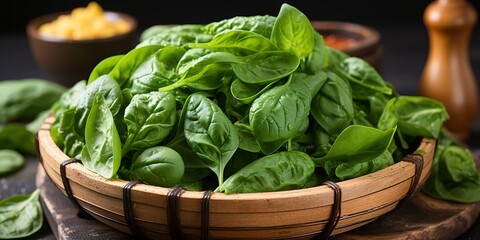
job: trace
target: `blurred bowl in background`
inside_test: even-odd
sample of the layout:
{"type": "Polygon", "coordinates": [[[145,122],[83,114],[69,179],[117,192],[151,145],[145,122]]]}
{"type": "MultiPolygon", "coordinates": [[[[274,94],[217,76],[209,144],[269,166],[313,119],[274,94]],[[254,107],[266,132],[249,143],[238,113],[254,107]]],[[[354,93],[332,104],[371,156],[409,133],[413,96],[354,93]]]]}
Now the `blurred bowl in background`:
{"type": "Polygon", "coordinates": [[[102,60],[110,56],[124,54],[131,50],[137,42],[136,33],[138,27],[137,20],[133,17],[127,14],[118,12],[105,11],[105,15],[109,18],[116,19],[120,18],[126,21],[131,26],[127,32],[111,36],[112,37],[78,40],[68,39],[48,36],[40,34],[38,30],[41,25],[52,21],[61,15],[69,14],[69,12],[59,12],[41,16],[30,21],[27,25],[26,29],[28,41],[34,58],[39,66],[56,82],[68,87],[73,85],[80,80],[87,79],[94,67],[102,60]]]}
{"type": "Polygon", "coordinates": [[[381,37],[379,32],[373,28],[363,25],[349,22],[333,21],[311,21],[313,28],[323,36],[327,46],[338,49],[351,56],[362,58],[375,68],[377,71],[381,72],[381,62],[383,55],[383,48],[381,44],[381,37]]]}

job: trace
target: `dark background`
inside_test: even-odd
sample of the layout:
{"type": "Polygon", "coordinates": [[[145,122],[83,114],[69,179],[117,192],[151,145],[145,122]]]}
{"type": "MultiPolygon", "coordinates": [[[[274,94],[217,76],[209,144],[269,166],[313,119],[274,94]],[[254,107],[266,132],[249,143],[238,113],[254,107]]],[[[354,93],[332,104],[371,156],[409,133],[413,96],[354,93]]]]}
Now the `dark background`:
{"type": "MultiPolygon", "coordinates": [[[[236,16],[265,15],[271,15],[276,16],[282,3],[288,3],[296,7],[308,16],[310,20],[336,20],[351,21],[366,24],[401,24],[405,25],[416,24],[422,24],[422,17],[424,9],[432,1],[422,0],[409,1],[337,0],[329,1],[319,0],[282,1],[268,0],[241,0],[233,1],[229,0],[217,1],[189,1],[133,0],[98,0],[97,2],[106,10],[120,11],[132,14],[138,19],[141,29],[155,24],[194,23],[206,23],[236,16]]],[[[23,32],[27,22],[34,17],[56,11],[68,11],[76,7],[84,7],[91,1],[77,0],[46,0],[42,1],[34,0],[2,1],[0,20],[0,32],[23,32]]],[[[477,1],[469,1],[474,5],[480,5],[477,1]]]]}

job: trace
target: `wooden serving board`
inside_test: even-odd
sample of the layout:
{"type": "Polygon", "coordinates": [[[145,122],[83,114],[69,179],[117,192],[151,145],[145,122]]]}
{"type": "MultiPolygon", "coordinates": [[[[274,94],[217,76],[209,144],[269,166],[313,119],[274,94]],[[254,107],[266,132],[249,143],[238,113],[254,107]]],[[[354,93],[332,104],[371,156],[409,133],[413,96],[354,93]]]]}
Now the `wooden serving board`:
{"type": "MultiPolygon", "coordinates": [[[[418,192],[404,207],[360,228],[331,237],[335,240],[348,240],[387,239],[391,240],[410,239],[455,239],[472,226],[480,214],[480,203],[470,204],[459,204],[438,200],[418,192]]],[[[133,239],[130,235],[124,233],[114,229],[94,219],[88,219],[77,217],[78,211],[66,196],[53,184],[39,164],[36,179],[36,184],[41,190],[41,197],[45,215],[57,239],[111,239],[116,240],[133,239]]]]}

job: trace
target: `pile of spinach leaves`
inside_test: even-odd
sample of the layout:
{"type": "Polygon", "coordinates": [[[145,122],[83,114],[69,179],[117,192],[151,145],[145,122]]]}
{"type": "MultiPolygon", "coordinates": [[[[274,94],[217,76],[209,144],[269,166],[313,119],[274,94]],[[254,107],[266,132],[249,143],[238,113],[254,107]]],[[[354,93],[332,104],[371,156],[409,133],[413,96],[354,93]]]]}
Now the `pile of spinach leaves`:
{"type": "Polygon", "coordinates": [[[352,57],[326,46],[322,36],[314,30],[308,18],[293,6],[283,4],[277,16],[236,17],[203,25],[178,25],[156,26],[146,30],[139,45],[126,54],[105,59],[94,68],[88,80],[79,82],[67,92],[53,108],[55,119],[51,132],[53,140],[68,156],[79,158],[87,168],[107,178],[138,179],[148,184],[169,187],[180,185],[192,190],[214,189],[218,192],[233,193],[260,192],[305,188],[317,185],[327,179],[338,181],[353,178],[373,172],[391,165],[416,148],[420,137],[437,138],[444,122],[448,116],[442,103],[427,98],[398,95],[390,84],[384,81],[374,68],[362,59],[352,57]]]}
{"type": "MultiPolygon", "coordinates": [[[[17,171],[23,167],[25,163],[25,155],[36,155],[34,140],[34,136],[42,123],[49,113],[51,107],[65,91],[65,87],[50,81],[42,79],[31,78],[27,79],[6,80],[0,81],[0,177],[2,178],[17,171]]],[[[11,239],[22,238],[30,236],[39,230],[43,224],[43,212],[39,200],[40,190],[38,189],[29,195],[19,194],[0,200],[0,239],[11,239]]]]}

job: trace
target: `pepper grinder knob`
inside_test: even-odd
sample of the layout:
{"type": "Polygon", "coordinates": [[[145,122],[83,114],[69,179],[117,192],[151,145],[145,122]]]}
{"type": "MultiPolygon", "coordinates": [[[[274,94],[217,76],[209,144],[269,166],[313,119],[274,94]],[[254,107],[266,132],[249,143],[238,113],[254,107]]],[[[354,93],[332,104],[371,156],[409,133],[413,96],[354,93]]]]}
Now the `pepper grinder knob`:
{"type": "Polygon", "coordinates": [[[451,118],[444,125],[456,138],[462,141],[467,141],[478,111],[478,90],[475,77],[472,70],[469,58],[469,45],[471,33],[477,21],[477,14],[475,9],[470,3],[465,0],[436,0],[428,5],[424,12],[423,21],[427,28],[429,39],[429,51],[426,63],[421,76],[419,90],[419,95],[425,96],[438,100],[444,104],[451,118]]]}

